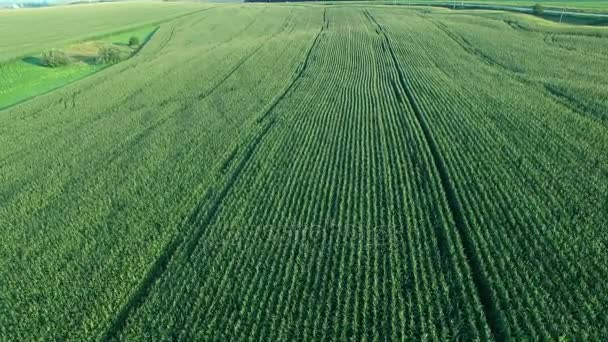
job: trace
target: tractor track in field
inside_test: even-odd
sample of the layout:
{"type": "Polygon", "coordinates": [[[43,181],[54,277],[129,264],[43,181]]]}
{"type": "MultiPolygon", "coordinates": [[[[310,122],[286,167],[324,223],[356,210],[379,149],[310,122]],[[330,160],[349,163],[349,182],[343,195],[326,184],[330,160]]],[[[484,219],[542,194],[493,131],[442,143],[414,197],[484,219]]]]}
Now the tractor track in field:
{"type": "Polygon", "coordinates": [[[212,188],[208,189],[199,205],[196,205],[194,211],[180,224],[183,228],[178,230],[177,234],[162,251],[149,270],[140,285],[120,311],[101,338],[102,341],[112,341],[116,340],[126,325],[129,316],[143,304],[156,283],[162,276],[168,267],[171,260],[180,250],[185,249],[187,256],[191,254],[205,230],[215,219],[221,208],[221,204],[231,191],[242,172],[264,138],[274,125],[276,121],[272,120],[263,126],[247,145],[242,157],[232,171],[227,175],[227,179],[215,196],[212,188]],[[207,210],[204,210],[207,203],[210,203],[207,210]]]}
{"type": "Polygon", "coordinates": [[[608,127],[608,115],[605,119],[601,113],[597,113],[595,110],[585,103],[582,102],[574,96],[568,94],[562,90],[551,84],[547,83],[543,85],[545,89],[553,99],[553,100],[568,108],[571,111],[585,118],[589,119],[602,125],[605,127],[608,127]]]}
{"type": "MultiPolygon", "coordinates": [[[[418,124],[421,128],[424,139],[431,153],[431,160],[439,175],[441,185],[447,201],[450,213],[454,221],[457,234],[461,242],[468,266],[471,270],[471,275],[479,299],[482,306],[484,315],[494,339],[498,341],[506,341],[505,330],[505,319],[502,313],[496,305],[495,297],[472,238],[463,209],[458,198],[457,192],[451,180],[448,168],[444,160],[440,149],[435,140],[431,129],[426,121],[425,115],[419,105],[406,77],[400,67],[390,40],[384,29],[366,9],[364,13],[372,23],[378,27],[377,31],[383,38],[399,78],[398,83],[405,94],[418,124]]],[[[447,243],[446,232],[440,230],[438,237],[440,251],[447,243]]]]}
{"type": "MultiPolygon", "coordinates": [[[[204,12],[209,11],[218,7],[219,6],[215,6],[211,7],[196,11],[188,13],[185,14],[177,17],[172,18],[164,22],[173,22],[177,20],[181,19],[185,17],[197,14],[204,12]]],[[[174,34],[175,28],[175,26],[173,26],[170,33],[168,38],[164,41],[161,44],[151,55],[154,56],[158,54],[161,50],[165,48],[172,38],[174,34]]]]}
{"type": "Polygon", "coordinates": [[[536,80],[527,78],[524,73],[510,68],[496,61],[483,52],[462,36],[452,32],[443,24],[434,20],[421,16],[443,32],[466,52],[471,55],[477,58],[482,62],[500,72],[506,76],[510,77],[523,85],[537,90],[544,96],[549,98],[556,103],[570,110],[572,113],[597,122],[605,126],[606,125],[587,105],[582,103],[573,97],[568,95],[555,87],[543,83],[536,80]]]}
{"type": "Polygon", "coordinates": [[[209,89],[199,94],[198,97],[199,100],[203,100],[209,96],[229,78],[244,64],[254,56],[270,39],[270,38],[263,42],[258,46],[253,51],[242,58],[217,82],[209,89]]]}
{"type": "MultiPolygon", "coordinates": [[[[237,164],[232,169],[223,185],[214,197],[212,188],[208,189],[199,204],[195,206],[193,211],[183,221],[181,225],[185,229],[179,229],[175,237],[164,247],[159,256],[153,263],[140,284],[127,301],[117,313],[114,319],[101,337],[101,341],[117,341],[121,332],[126,326],[129,316],[137,310],[143,304],[157,282],[165,272],[170,262],[177,252],[182,251],[189,256],[193,251],[205,230],[215,219],[221,209],[221,205],[225,198],[229,195],[242,172],[246,169],[248,163],[254,155],[258,147],[276,123],[276,119],[269,119],[260,129],[247,144],[241,158],[238,158],[237,164]]],[[[261,124],[264,118],[269,116],[300,79],[308,64],[311,53],[318,45],[319,38],[326,25],[325,9],[323,17],[323,25],[306,53],[304,61],[298,69],[296,75],[280,94],[271,103],[258,118],[257,123],[261,124]]],[[[218,171],[221,176],[230,166],[230,162],[234,160],[237,152],[233,151],[228,157],[230,161],[222,163],[223,170],[218,171]]]]}
{"type": "Polygon", "coordinates": [[[175,31],[175,27],[172,27],[168,37],[162,42],[159,46],[152,54],[152,56],[155,56],[166,47],[173,37],[175,31]]]}
{"type": "Polygon", "coordinates": [[[566,52],[574,53],[590,58],[606,61],[608,61],[608,57],[604,54],[590,51],[586,51],[577,47],[569,46],[565,43],[559,41],[560,38],[567,37],[576,37],[580,35],[572,34],[562,34],[553,32],[551,33],[532,31],[531,32],[544,35],[543,40],[544,43],[551,46],[556,47],[566,52]]]}
{"type": "Polygon", "coordinates": [[[496,68],[510,75],[516,74],[516,77],[519,73],[515,70],[512,70],[506,66],[497,61],[492,58],[475,46],[464,37],[455,33],[451,32],[446,25],[435,20],[434,20],[421,16],[420,17],[428,21],[445,34],[457,44],[465,51],[481,60],[484,63],[488,65],[496,68]]]}
{"type": "MultiPolygon", "coordinates": [[[[206,91],[199,94],[198,97],[199,100],[203,100],[209,96],[230,77],[243,65],[260,51],[264,46],[278,35],[284,31],[287,26],[287,23],[290,18],[289,16],[285,21],[278,31],[271,35],[267,38],[256,48],[251,52],[247,54],[238,61],[219,81],[206,91]]],[[[254,19],[251,23],[246,26],[242,31],[246,31],[250,27],[258,20],[254,19]]]]}
{"type": "Polygon", "coordinates": [[[265,112],[256,119],[257,122],[260,123],[273,111],[276,106],[296,85],[301,78],[304,72],[307,68],[310,61],[311,52],[316,49],[320,42],[320,38],[328,26],[328,22],[326,17],[327,9],[324,9],[323,16],[323,23],[313,42],[307,52],[303,62],[301,63],[296,72],[296,75],[292,81],[283,91],[278,97],[265,112]]]}

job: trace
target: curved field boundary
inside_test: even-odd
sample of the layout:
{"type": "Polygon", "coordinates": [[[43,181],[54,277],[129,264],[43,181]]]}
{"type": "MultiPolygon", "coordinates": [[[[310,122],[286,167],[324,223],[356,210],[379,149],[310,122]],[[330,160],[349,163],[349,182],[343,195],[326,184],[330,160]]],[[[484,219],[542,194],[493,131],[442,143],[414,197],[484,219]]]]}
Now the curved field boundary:
{"type": "Polygon", "coordinates": [[[505,71],[512,73],[517,73],[517,70],[512,70],[495,60],[486,54],[481,50],[473,45],[465,38],[457,34],[450,31],[446,25],[435,20],[423,17],[444,33],[460,46],[463,49],[470,54],[475,56],[483,62],[488,65],[497,67],[505,71]]]}
{"type": "MultiPolygon", "coordinates": [[[[107,37],[136,30],[148,26],[158,25],[176,20],[188,16],[210,10],[219,6],[215,6],[213,7],[207,8],[159,21],[148,23],[125,29],[99,35],[95,35],[81,41],[85,41],[107,37]]],[[[72,84],[94,75],[114,65],[115,64],[111,64],[94,71],[88,74],[82,76],[50,89],[24,99],[4,107],[0,107],[0,111],[6,110],[31,100],[39,96],[45,95],[72,84]]],[[[123,62],[134,57],[143,49],[145,45],[152,40],[160,27],[159,25],[152,31],[128,59],[124,60],[123,62]]],[[[156,54],[166,46],[171,38],[173,33],[173,30],[169,37],[152,55],[156,54]]],[[[0,62],[0,64],[9,63],[25,56],[19,56],[12,59],[0,62]]]]}
{"type": "MultiPolygon", "coordinates": [[[[494,295],[473,241],[470,237],[467,221],[454,187],[450,179],[449,172],[441,154],[440,148],[435,141],[432,132],[425,119],[425,114],[421,111],[395,56],[391,43],[383,28],[368,11],[363,11],[366,15],[378,28],[377,32],[383,36],[394,67],[399,75],[399,84],[406,95],[408,101],[423,132],[424,140],[428,146],[431,153],[431,160],[438,172],[443,190],[459,237],[462,243],[467,262],[471,270],[473,280],[489,326],[495,340],[502,341],[506,339],[505,330],[505,319],[495,303],[494,295]]],[[[441,240],[448,240],[444,235],[441,240]]]]}
{"type": "Polygon", "coordinates": [[[583,104],[575,98],[558,89],[552,85],[529,79],[521,72],[512,69],[495,60],[473,45],[467,39],[456,33],[450,31],[446,25],[437,21],[424,16],[419,16],[431,23],[445,34],[465,51],[471,55],[477,58],[483,63],[497,70],[506,76],[514,79],[525,86],[534,88],[542,94],[576,114],[590,119],[603,125],[607,123],[601,119],[602,115],[598,115],[594,110],[583,104]]]}
{"type": "MultiPolygon", "coordinates": [[[[73,43],[90,41],[91,40],[101,39],[119,34],[128,32],[151,26],[156,26],[185,17],[210,10],[220,6],[213,6],[202,9],[181,14],[163,19],[145,22],[121,29],[115,31],[92,34],[90,36],[80,37],[73,39],[59,42],[60,45],[68,45],[73,43]]],[[[0,61],[0,64],[10,63],[12,61],[21,59],[28,56],[42,52],[43,51],[30,51],[24,54],[14,56],[0,61]]]]}
{"type": "MultiPolygon", "coordinates": [[[[65,83],[50,89],[44,91],[16,102],[4,107],[0,107],[0,111],[3,111],[24,103],[40,96],[45,95],[62,88],[73,84],[107,69],[108,68],[126,61],[136,56],[147,43],[151,40],[158,30],[158,27],[153,30],[137,49],[126,59],[118,63],[114,64],[110,64],[100,68],[82,76],[69,81],[65,83]]],[[[73,96],[71,99],[71,108],[75,107],[73,96]]],[[[64,103],[66,110],[68,107],[68,102],[66,99],[64,103]]],[[[122,31],[125,32],[130,32],[128,31],[122,31]]]]}

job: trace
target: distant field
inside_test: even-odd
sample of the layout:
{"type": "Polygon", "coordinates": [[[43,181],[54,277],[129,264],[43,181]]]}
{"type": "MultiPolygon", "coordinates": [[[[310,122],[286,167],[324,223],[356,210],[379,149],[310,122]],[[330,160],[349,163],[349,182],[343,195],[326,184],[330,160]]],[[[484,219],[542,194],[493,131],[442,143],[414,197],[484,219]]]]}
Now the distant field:
{"type": "Polygon", "coordinates": [[[103,3],[14,10],[0,10],[0,62],[38,52],[77,41],[99,36],[109,35],[121,30],[131,30],[142,25],[156,23],[177,16],[203,9],[211,5],[196,3],[164,2],[148,3],[144,2],[125,2],[121,3],[103,3]]]}
{"type": "Polygon", "coordinates": [[[491,0],[482,0],[478,1],[470,1],[475,2],[484,3],[484,2],[500,4],[508,4],[520,6],[532,6],[537,3],[542,4],[546,6],[550,6],[563,8],[586,9],[608,10],[608,1],[551,1],[541,0],[533,1],[491,0]]]}
{"type": "Polygon", "coordinates": [[[157,26],[145,26],[131,31],[127,31],[93,40],[69,45],[57,48],[70,54],[78,56],[74,63],[68,66],[57,68],[50,68],[40,65],[40,54],[36,54],[19,59],[13,60],[0,64],[0,109],[4,108],[45,92],[59,87],[100,70],[107,66],[95,63],[95,56],[86,56],[92,52],[81,50],[90,46],[96,51],[98,46],[107,43],[126,45],[131,37],[136,37],[144,44],[153,33],[157,26]]]}
{"type": "MultiPolygon", "coordinates": [[[[542,0],[530,1],[508,0],[456,0],[455,3],[458,4],[462,3],[469,4],[496,4],[501,5],[524,6],[530,7],[536,4],[541,4],[548,7],[565,8],[579,10],[594,10],[603,12],[608,10],[608,1],[586,1],[566,0],[562,1],[542,0]]],[[[428,3],[454,3],[454,1],[446,0],[396,0],[397,3],[415,3],[419,4],[428,3]]],[[[385,2],[390,3],[390,1],[382,1],[385,2]]]]}
{"type": "MultiPolygon", "coordinates": [[[[82,341],[197,341],[496,340],[606,340],[608,336],[608,127],[608,28],[556,24],[528,15],[495,11],[367,5],[306,4],[223,5],[161,23],[148,43],[131,58],[65,86],[0,111],[0,338],[12,341],[57,340],[82,341]]],[[[72,40],[65,26],[78,27],[80,15],[67,15],[36,30],[33,19],[13,21],[10,32],[31,32],[18,38],[0,29],[0,45],[13,49],[6,58],[72,40]]],[[[139,11],[135,4],[100,5],[95,28],[75,31],[83,38],[132,24],[122,10],[168,15],[167,8],[193,9],[196,5],[156,4],[139,11]]]]}

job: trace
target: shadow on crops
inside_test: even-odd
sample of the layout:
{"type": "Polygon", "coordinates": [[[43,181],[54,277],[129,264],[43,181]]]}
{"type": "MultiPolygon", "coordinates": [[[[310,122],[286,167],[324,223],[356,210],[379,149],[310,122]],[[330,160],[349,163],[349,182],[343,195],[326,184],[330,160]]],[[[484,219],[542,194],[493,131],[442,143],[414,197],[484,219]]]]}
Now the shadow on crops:
{"type": "MultiPolygon", "coordinates": [[[[69,64],[80,63],[84,63],[90,65],[94,65],[98,64],[96,55],[70,55],[69,57],[71,61],[69,64]]],[[[39,57],[29,56],[22,59],[22,61],[28,64],[41,67],[48,67],[43,64],[43,60],[39,57]]]]}
{"type": "Polygon", "coordinates": [[[561,18],[560,14],[554,13],[544,13],[537,16],[546,20],[557,22],[572,24],[580,25],[601,26],[608,26],[608,18],[589,17],[574,15],[565,15],[561,18]]]}
{"type": "Polygon", "coordinates": [[[29,56],[24,58],[23,57],[22,61],[29,64],[37,66],[44,67],[43,62],[42,64],[42,59],[38,57],[29,56]]]}

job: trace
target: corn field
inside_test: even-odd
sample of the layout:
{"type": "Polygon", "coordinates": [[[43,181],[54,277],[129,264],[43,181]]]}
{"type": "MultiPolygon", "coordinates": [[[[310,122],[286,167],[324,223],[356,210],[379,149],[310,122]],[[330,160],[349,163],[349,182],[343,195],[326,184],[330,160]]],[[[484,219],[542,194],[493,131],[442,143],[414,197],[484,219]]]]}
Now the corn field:
{"type": "Polygon", "coordinates": [[[150,41],[134,57],[77,82],[0,112],[0,335],[10,340],[310,340],[459,340],[560,339],[602,340],[608,338],[608,83],[608,31],[604,28],[550,24],[524,15],[493,12],[383,6],[377,5],[220,5],[162,23],[150,41]]]}

